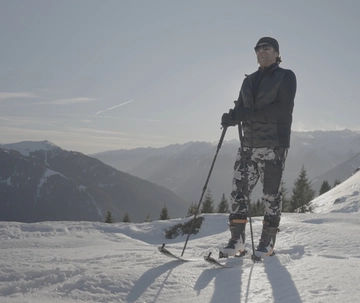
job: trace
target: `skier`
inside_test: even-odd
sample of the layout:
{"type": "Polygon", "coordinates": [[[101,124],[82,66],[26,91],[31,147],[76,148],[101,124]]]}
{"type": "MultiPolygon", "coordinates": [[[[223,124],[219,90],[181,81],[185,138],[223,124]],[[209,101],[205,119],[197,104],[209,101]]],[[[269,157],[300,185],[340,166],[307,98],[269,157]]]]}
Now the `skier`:
{"type": "Polygon", "coordinates": [[[262,198],[265,208],[261,238],[256,249],[262,255],[272,255],[279,225],[282,207],[282,195],[279,189],[288,149],[290,145],[290,137],[295,94],[296,90],[296,78],[294,72],[279,67],[281,60],[279,49],[279,43],[274,38],[264,37],[259,40],[254,48],[259,66],[258,70],[245,78],[242,84],[239,96],[234,108],[223,114],[221,122],[222,126],[226,127],[238,125],[242,140],[236,159],[234,167],[233,189],[231,193],[231,212],[229,216],[229,225],[231,237],[228,243],[220,252],[221,257],[233,256],[238,252],[245,251],[245,227],[247,222],[249,197],[259,178],[263,187],[263,194],[262,198]]]}

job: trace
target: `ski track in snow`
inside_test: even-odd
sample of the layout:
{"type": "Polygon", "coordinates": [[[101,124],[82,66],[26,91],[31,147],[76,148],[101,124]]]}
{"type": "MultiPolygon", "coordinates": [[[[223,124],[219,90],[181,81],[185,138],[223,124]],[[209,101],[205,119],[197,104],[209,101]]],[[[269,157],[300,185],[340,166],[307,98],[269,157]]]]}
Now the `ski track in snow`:
{"type": "MultiPolygon", "coordinates": [[[[230,259],[221,261],[232,268],[221,268],[210,265],[203,260],[203,256],[212,251],[215,258],[219,248],[228,241],[227,214],[207,214],[199,233],[191,236],[184,255],[190,262],[182,262],[167,257],[159,253],[157,247],[165,243],[167,248],[177,256],[181,255],[186,236],[180,236],[174,239],[164,239],[164,230],[191,218],[137,224],[131,223],[108,224],[96,222],[50,222],[32,223],[0,222],[0,303],[96,302],[213,302],[295,303],[306,302],[358,302],[360,290],[358,281],[360,274],[360,245],[358,239],[360,233],[359,196],[360,172],[312,202],[319,213],[303,214],[283,214],[276,245],[276,255],[254,264],[249,255],[243,258],[230,259]]],[[[259,239],[262,226],[262,218],[256,216],[253,220],[254,240],[259,239]]],[[[249,224],[246,231],[247,249],[251,252],[249,224]]]]}

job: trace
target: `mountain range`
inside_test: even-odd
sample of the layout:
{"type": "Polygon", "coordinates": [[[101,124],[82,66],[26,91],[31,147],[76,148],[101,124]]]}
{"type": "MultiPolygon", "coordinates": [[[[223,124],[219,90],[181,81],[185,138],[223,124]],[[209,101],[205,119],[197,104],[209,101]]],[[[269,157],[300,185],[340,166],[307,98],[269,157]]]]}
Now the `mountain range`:
{"type": "Polygon", "coordinates": [[[169,214],[177,217],[186,215],[189,205],[186,201],[167,189],[111,167],[96,159],[78,152],[64,150],[47,141],[41,142],[22,142],[14,144],[0,145],[0,221],[20,221],[25,222],[74,220],[103,221],[108,210],[112,212],[113,217],[119,221],[127,212],[133,222],[143,222],[147,216],[153,219],[159,218],[161,210],[166,204],[169,214]]]}
{"type": "MultiPolygon", "coordinates": [[[[133,222],[143,222],[148,215],[151,219],[157,219],[162,208],[166,205],[171,217],[185,217],[191,201],[197,203],[207,177],[217,146],[217,142],[192,142],[171,145],[161,148],[140,148],[129,150],[109,151],[92,155],[86,155],[73,151],[67,151],[47,141],[37,142],[28,142],[0,145],[0,220],[31,222],[51,220],[88,220],[103,221],[106,213],[109,209],[118,222],[127,212],[133,222]]],[[[323,181],[333,182],[337,180],[342,181],[351,176],[360,163],[360,134],[353,130],[334,131],[293,132],[284,175],[285,184],[289,192],[303,165],[314,187],[317,193],[323,181]]],[[[218,156],[208,186],[211,191],[216,205],[219,201],[224,192],[228,198],[232,184],[233,165],[239,144],[238,140],[224,141],[218,156]]],[[[257,185],[252,196],[253,201],[261,196],[261,187],[257,185]]]]}
{"type": "MultiPolygon", "coordinates": [[[[193,201],[197,203],[215,154],[217,143],[201,142],[187,142],[189,143],[172,145],[161,148],[140,148],[128,150],[120,150],[108,151],[91,155],[105,163],[122,171],[165,187],[171,190],[188,201],[193,201]]],[[[288,153],[283,179],[290,194],[294,182],[300,173],[303,164],[306,169],[308,178],[313,181],[313,187],[317,193],[323,181],[327,179],[332,183],[336,179],[342,181],[349,177],[360,164],[360,132],[346,130],[333,131],[292,132],[291,141],[291,146],[288,153]]],[[[239,144],[238,140],[224,141],[219,153],[208,186],[212,193],[215,200],[219,202],[223,193],[228,197],[232,187],[233,166],[239,144]]],[[[254,200],[261,196],[261,186],[257,185],[252,196],[254,200]]]]}

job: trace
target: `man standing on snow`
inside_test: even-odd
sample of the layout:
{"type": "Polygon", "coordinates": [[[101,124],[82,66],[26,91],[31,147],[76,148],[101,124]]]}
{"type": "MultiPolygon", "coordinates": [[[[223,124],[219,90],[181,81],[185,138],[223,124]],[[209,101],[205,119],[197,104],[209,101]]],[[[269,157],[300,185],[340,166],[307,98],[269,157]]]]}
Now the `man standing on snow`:
{"type": "Polygon", "coordinates": [[[228,243],[220,252],[220,257],[234,256],[237,252],[245,250],[245,226],[247,222],[248,210],[247,205],[249,197],[259,178],[263,186],[263,195],[262,199],[265,209],[261,238],[256,250],[263,255],[271,255],[273,252],[282,209],[282,195],[280,191],[280,184],[285,163],[287,152],[290,145],[290,137],[295,94],[296,90],[296,78],[294,72],[279,67],[281,60],[278,41],[273,38],[269,37],[263,37],[256,44],[255,51],[259,65],[259,69],[244,79],[235,108],[222,115],[222,126],[226,127],[238,125],[242,141],[236,159],[234,168],[233,189],[231,193],[231,212],[229,218],[229,225],[231,233],[231,237],[228,243]]]}

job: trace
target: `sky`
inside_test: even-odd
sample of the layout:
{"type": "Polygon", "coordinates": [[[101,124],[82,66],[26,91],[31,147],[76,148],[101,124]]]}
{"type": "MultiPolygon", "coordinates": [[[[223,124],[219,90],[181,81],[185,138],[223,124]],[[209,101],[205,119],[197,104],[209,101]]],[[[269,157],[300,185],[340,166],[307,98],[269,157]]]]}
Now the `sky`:
{"type": "MultiPolygon", "coordinates": [[[[317,130],[360,129],[358,87],[360,64],[357,53],[360,48],[360,2],[355,0],[334,1],[330,0],[301,1],[281,0],[252,1],[226,0],[169,1],[165,0],[142,1],[46,0],[10,1],[0,0],[0,144],[29,140],[36,141],[48,140],[64,149],[78,151],[88,154],[109,150],[143,147],[158,147],[191,141],[217,142],[221,136],[220,122],[222,114],[230,109],[237,98],[245,74],[250,74],[258,68],[253,47],[261,36],[272,36],[278,40],[283,61],[280,66],[293,70],[297,77],[298,86],[294,111],[293,130],[300,131],[317,130]]],[[[227,130],[226,140],[237,138],[236,129],[227,130]]]]}
{"type": "MultiPolygon", "coordinates": [[[[198,233],[190,237],[183,255],[184,262],[170,258],[159,253],[158,249],[164,242],[166,248],[176,256],[181,256],[187,235],[179,236],[169,240],[164,237],[165,231],[179,224],[184,224],[189,218],[154,221],[145,223],[118,223],[108,224],[97,222],[42,222],[36,223],[0,222],[1,249],[0,260],[0,297],[2,303],[95,302],[167,302],[214,303],[223,302],[282,303],[321,302],[333,303],[344,302],[359,302],[359,283],[360,265],[359,242],[354,240],[354,235],[360,234],[359,197],[360,171],[347,180],[313,201],[315,213],[298,214],[294,213],[283,213],[279,232],[276,239],[275,256],[265,258],[260,262],[253,263],[250,257],[252,251],[250,231],[246,229],[246,248],[250,253],[242,258],[220,259],[228,268],[222,268],[206,263],[202,258],[210,253],[216,258],[219,250],[228,240],[227,214],[206,214],[198,233]]],[[[255,246],[262,230],[262,217],[252,217],[255,246]]]]}

